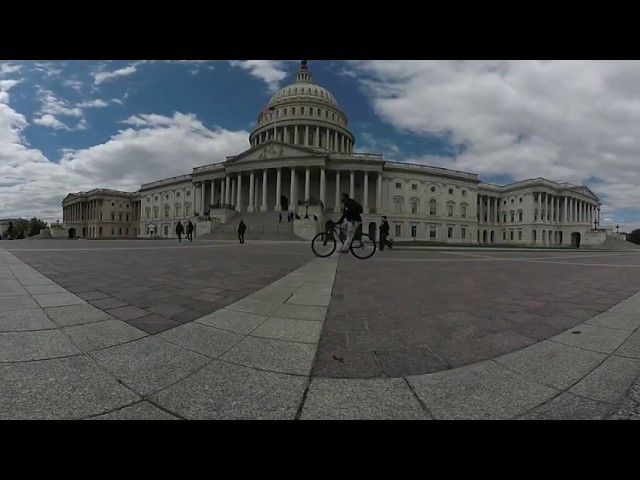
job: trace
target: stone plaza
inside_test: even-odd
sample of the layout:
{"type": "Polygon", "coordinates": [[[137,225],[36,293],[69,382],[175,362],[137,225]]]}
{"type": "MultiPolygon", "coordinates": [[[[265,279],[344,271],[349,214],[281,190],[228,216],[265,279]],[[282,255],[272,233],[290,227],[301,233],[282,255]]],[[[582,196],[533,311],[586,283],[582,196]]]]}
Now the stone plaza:
{"type": "Polygon", "coordinates": [[[489,249],[416,247],[380,252],[365,262],[348,255],[317,259],[306,241],[249,241],[245,244],[197,239],[192,243],[143,240],[104,241],[35,240],[3,242],[0,246],[0,419],[613,419],[640,418],[640,286],[640,255],[635,251],[489,249]]]}

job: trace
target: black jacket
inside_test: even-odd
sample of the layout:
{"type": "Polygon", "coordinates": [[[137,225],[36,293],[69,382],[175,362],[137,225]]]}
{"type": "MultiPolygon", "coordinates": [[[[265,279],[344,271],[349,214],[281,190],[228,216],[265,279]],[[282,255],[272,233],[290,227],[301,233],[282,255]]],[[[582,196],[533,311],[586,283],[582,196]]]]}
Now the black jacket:
{"type": "Polygon", "coordinates": [[[238,233],[243,234],[245,233],[246,229],[246,224],[245,224],[242,222],[241,222],[238,227],[238,233]]]}
{"type": "Polygon", "coordinates": [[[380,233],[385,236],[388,236],[390,227],[389,226],[388,221],[384,220],[386,221],[383,221],[380,227],[380,233]]]}
{"type": "Polygon", "coordinates": [[[353,199],[350,198],[346,200],[344,205],[342,217],[340,219],[337,223],[341,223],[345,220],[352,222],[363,222],[360,214],[361,208],[359,204],[353,199]]]}

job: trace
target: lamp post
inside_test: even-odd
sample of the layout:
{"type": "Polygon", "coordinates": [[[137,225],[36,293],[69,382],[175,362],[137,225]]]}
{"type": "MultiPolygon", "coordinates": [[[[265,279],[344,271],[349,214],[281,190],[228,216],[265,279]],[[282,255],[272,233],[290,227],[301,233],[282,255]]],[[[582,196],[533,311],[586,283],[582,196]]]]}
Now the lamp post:
{"type": "Polygon", "coordinates": [[[619,225],[616,225],[616,234],[619,234],[619,225]]]}
{"type": "Polygon", "coordinates": [[[309,205],[309,201],[307,199],[305,202],[305,215],[304,219],[309,219],[308,212],[309,205]]]}

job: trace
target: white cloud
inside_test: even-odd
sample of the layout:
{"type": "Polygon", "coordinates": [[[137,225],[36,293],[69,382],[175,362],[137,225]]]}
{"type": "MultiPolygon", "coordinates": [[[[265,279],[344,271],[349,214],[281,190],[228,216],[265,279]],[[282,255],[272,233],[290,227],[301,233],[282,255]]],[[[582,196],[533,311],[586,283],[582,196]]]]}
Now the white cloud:
{"type": "Polygon", "coordinates": [[[270,90],[274,91],[278,89],[282,80],[288,75],[284,68],[285,62],[277,60],[232,60],[234,61],[229,61],[232,66],[241,68],[248,71],[251,75],[264,81],[268,86],[270,90]]]}
{"type": "Polygon", "coordinates": [[[50,114],[44,114],[42,117],[34,119],[34,124],[38,125],[52,128],[58,130],[70,130],[70,127],[69,127],[54,116],[50,114]]]}
{"type": "Polygon", "coordinates": [[[94,84],[98,85],[106,81],[111,80],[115,78],[127,76],[137,72],[137,66],[134,64],[110,72],[100,71],[94,73],[94,84]]]}
{"type": "Polygon", "coordinates": [[[405,160],[479,173],[482,177],[507,174],[515,180],[541,176],[554,180],[588,184],[613,210],[628,209],[639,211],[640,199],[640,137],[636,133],[640,121],[640,61],[423,61],[349,61],[346,66],[360,82],[379,117],[400,130],[416,134],[448,136],[454,144],[464,145],[464,151],[454,159],[447,157],[419,156],[405,160]]]}
{"type": "Polygon", "coordinates": [[[83,113],[82,109],[77,106],[72,105],[71,103],[58,97],[53,91],[40,88],[38,92],[42,105],[38,113],[43,114],[59,115],[63,116],[82,117],[83,113]]]}
{"type": "Polygon", "coordinates": [[[14,64],[10,62],[0,62],[0,78],[1,78],[10,74],[15,73],[21,70],[22,66],[18,64],[14,64]]]}
{"type": "Polygon", "coordinates": [[[0,187],[0,217],[12,215],[18,212],[25,217],[35,215],[52,222],[61,217],[61,201],[68,192],[104,188],[134,191],[143,183],[190,172],[192,167],[222,161],[229,155],[237,154],[249,147],[247,131],[231,131],[216,127],[211,129],[203,125],[195,115],[176,113],[171,117],[152,114],[147,114],[131,117],[127,122],[131,126],[111,137],[106,143],[79,150],[64,149],[58,163],[54,163],[39,151],[25,146],[21,133],[28,125],[25,117],[0,102],[0,178],[4,179],[0,187]]]}
{"type": "Polygon", "coordinates": [[[78,104],[77,103],[77,107],[84,108],[102,108],[106,107],[110,104],[109,103],[103,100],[99,99],[94,99],[96,100],[90,100],[84,101],[78,104]]]}

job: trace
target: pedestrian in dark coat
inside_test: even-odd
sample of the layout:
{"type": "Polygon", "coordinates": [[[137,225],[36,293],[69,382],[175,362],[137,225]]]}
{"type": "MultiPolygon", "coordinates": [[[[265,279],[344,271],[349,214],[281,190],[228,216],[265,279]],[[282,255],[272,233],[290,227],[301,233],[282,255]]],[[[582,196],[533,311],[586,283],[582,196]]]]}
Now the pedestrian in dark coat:
{"type": "Polygon", "coordinates": [[[194,241],[193,240],[193,238],[194,224],[193,224],[190,219],[187,225],[187,236],[190,242],[194,241]]]}
{"type": "Polygon", "coordinates": [[[244,235],[246,231],[246,224],[241,220],[238,227],[238,235],[239,241],[241,244],[245,243],[244,240],[244,235]]]}
{"type": "Polygon", "coordinates": [[[179,241],[181,243],[182,235],[184,232],[184,228],[183,224],[179,221],[176,226],[176,230],[175,231],[178,237],[179,241]]]}

